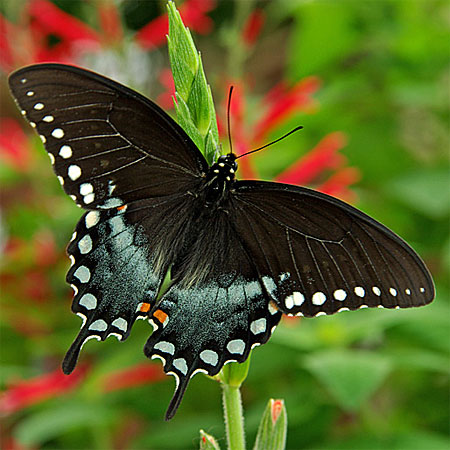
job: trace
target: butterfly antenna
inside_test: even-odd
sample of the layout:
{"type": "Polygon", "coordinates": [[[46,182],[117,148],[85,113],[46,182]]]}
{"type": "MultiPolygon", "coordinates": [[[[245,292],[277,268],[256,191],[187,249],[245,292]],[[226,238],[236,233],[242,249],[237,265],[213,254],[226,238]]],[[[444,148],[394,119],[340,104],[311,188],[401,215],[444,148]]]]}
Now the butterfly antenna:
{"type": "Polygon", "coordinates": [[[298,126],[284,135],[277,139],[271,142],[260,147],[243,154],[235,158],[238,159],[242,157],[253,153],[259,151],[276,143],[287,137],[297,131],[303,128],[303,126],[298,126]]]}
{"type": "Polygon", "coordinates": [[[231,85],[229,91],[228,99],[227,112],[227,119],[228,137],[229,143],[230,153],[233,153],[232,150],[231,127],[230,112],[231,106],[231,102],[232,94],[234,87],[235,86],[231,85]]]}

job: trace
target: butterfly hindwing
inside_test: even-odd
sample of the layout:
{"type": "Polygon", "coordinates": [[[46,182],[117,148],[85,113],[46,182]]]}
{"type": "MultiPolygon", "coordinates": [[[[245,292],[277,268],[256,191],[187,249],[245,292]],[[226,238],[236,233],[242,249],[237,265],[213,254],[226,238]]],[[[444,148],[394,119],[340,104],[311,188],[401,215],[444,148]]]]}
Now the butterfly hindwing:
{"type": "Polygon", "coordinates": [[[229,222],[228,213],[222,210],[210,218],[209,222],[199,220],[206,225],[196,231],[197,238],[190,249],[191,258],[182,258],[175,260],[172,269],[173,285],[163,296],[152,318],[156,328],[145,347],[145,354],[149,357],[157,357],[163,360],[165,372],[173,373],[178,380],[177,388],[166,415],[167,420],[174,415],[190,379],[196,372],[201,371],[211,375],[216,375],[226,362],[235,361],[242,362],[246,360],[251,349],[255,346],[266,342],[281,318],[281,314],[271,301],[250,255],[246,253],[237,234],[229,222]],[[200,272],[194,270],[200,267],[200,272]]]}
{"type": "Polygon", "coordinates": [[[183,186],[206,171],[208,167],[202,155],[180,127],[156,105],[136,92],[104,77],[76,67],[56,64],[43,64],[23,68],[12,74],[9,79],[11,90],[23,114],[41,137],[52,163],[56,174],[65,191],[82,207],[88,209],[111,208],[144,198],[168,195],[181,190],[183,186]]]}
{"type": "Polygon", "coordinates": [[[330,314],[347,309],[352,310],[365,307],[384,307],[389,308],[419,306],[429,303],[434,298],[434,286],[427,269],[415,252],[400,238],[385,227],[356,209],[332,197],[305,188],[275,183],[252,181],[239,181],[235,183],[236,227],[241,231],[240,235],[264,277],[267,289],[282,312],[292,315],[315,316],[321,314],[330,314]]]}

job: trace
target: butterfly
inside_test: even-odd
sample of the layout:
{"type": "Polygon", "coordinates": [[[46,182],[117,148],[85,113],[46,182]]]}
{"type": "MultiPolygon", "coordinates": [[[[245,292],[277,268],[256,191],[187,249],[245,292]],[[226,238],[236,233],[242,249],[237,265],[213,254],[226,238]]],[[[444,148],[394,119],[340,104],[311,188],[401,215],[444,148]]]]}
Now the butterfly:
{"type": "Polygon", "coordinates": [[[179,125],[154,103],[133,90],[95,73],[72,66],[56,64],[39,64],[19,69],[9,77],[10,89],[23,115],[40,136],[63,189],[85,212],[78,223],[67,250],[72,263],[66,280],[75,289],[72,310],[84,320],[81,329],[62,362],[63,372],[69,374],[74,370],[82,345],[91,339],[104,340],[111,335],[126,340],[136,319],[147,318],[155,328],[144,347],[146,357],[162,359],[165,372],[175,375],[176,387],[165,418],[173,418],[191,378],[197,371],[215,376],[226,362],[244,362],[253,348],[268,341],[283,314],[310,317],[370,307],[402,308],[426,305],[434,299],[434,285],[426,266],[412,248],[386,227],[353,207],[333,197],[302,187],[265,181],[236,179],[237,157],[232,153],[220,156],[210,167],[200,151],[179,125]],[[170,270],[171,285],[161,294],[162,283],[170,270]]]}

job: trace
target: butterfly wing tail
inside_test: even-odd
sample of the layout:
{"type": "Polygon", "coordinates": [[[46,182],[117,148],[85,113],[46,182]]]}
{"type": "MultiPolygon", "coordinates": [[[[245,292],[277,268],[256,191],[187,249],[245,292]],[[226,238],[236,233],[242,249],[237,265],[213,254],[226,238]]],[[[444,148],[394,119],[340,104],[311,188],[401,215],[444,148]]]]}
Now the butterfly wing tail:
{"type": "MultiPolygon", "coordinates": [[[[62,369],[64,374],[68,375],[72,373],[76,366],[81,349],[85,341],[87,336],[81,332],[80,332],[70,347],[65,356],[62,363],[62,369]]],[[[101,339],[97,336],[91,336],[94,338],[101,339]]]]}
{"type": "Polygon", "coordinates": [[[184,394],[188,385],[190,378],[189,376],[184,377],[180,377],[176,376],[177,385],[174,394],[170,402],[167,410],[165,416],[165,420],[167,421],[171,420],[174,416],[184,396],[184,394]]]}

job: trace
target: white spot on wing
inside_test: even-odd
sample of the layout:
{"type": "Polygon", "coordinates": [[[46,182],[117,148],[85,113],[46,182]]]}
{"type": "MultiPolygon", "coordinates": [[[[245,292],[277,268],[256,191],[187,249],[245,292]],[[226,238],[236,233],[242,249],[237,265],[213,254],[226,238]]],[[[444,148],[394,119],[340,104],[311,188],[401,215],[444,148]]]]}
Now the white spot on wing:
{"type": "Polygon", "coordinates": [[[64,136],[64,132],[61,128],[57,128],[53,130],[51,134],[54,138],[60,139],[64,136]]]}
{"type": "Polygon", "coordinates": [[[89,194],[93,192],[93,185],[90,183],[82,183],[80,186],[79,190],[80,194],[84,196],[89,194]]]}
{"type": "Polygon", "coordinates": [[[86,283],[89,281],[91,274],[89,268],[85,266],[81,266],[77,268],[73,275],[80,280],[81,283],[86,283]]]}
{"type": "Polygon", "coordinates": [[[52,165],[54,165],[55,161],[55,158],[53,154],[49,152],[48,155],[52,165]]]}
{"type": "Polygon", "coordinates": [[[393,288],[390,288],[389,291],[392,296],[397,296],[397,290],[393,288]]]}
{"type": "Polygon", "coordinates": [[[207,364],[214,366],[217,365],[218,361],[218,355],[215,351],[209,350],[204,350],[199,355],[202,361],[203,361],[207,364]]]}
{"type": "Polygon", "coordinates": [[[89,204],[93,202],[95,198],[95,194],[94,193],[90,193],[90,194],[84,196],[83,199],[83,200],[85,204],[89,204]]]}
{"type": "Polygon", "coordinates": [[[62,158],[67,159],[71,157],[72,155],[72,148],[68,145],[63,145],[60,149],[59,154],[62,158]]]}
{"type": "Polygon", "coordinates": [[[80,253],[85,254],[89,253],[92,249],[92,240],[90,236],[89,235],[85,235],[83,238],[82,237],[78,243],[78,246],[80,253]]]}
{"type": "Polygon", "coordinates": [[[359,297],[364,297],[365,293],[364,287],[363,289],[361,286],[357,286],[359,287],[355,287],[354,290],[355,294],[359,297]]]}
{"type": "Polygon", "coordinates": [[[301,293],[296,291],[296,292],[293,293],[293,298],[295,306],[301,306],[303,303],[305,299],[304,295],[301,293]]]}
{"type": "Polygon", "coordinates": [[[106,322],[104,320],[100,319],[98,319],[91,324],[88,329],[94,331],[104,331],[106,330],[108,326],[106,322]]]}
{"type": "Polygon", "coordinates": [[[261,318],[251,322],[250,327],[251,332],[254,334],[258,334],[262,333],[266,331],[266,320],[265,318],[261,318]]]}
{"type": "Polygon", "coordinates": [[[85,307],[86,309],[91,310],[95,309],[97,306],[97,301],[96,297],[93,294],[89,293],[85,293],[81,298],[79,302],[80,305],[85,307]]]}
{"type": "Polygon", "coordinates": [[[36,110],[42,110],[44,108],[44,104],[42,103],[36,103],[33,108],[36,110]]]}
{"type": "Polygon", "coordinates": [[[229,342],[226,347],[229,352],[233,354],[243,354],[245,349],[245,342],[241,339],[236,339],[229,342]]]}
{"type": "Polygon", "coordinates": [[[424,293],[425,292],[425,288],[423,287],[421,287],[420,290],[421,293],[424,293]]]}
{"type": "Polygon", "coordinates": [[[165,341],[161,341],[156,344],[155,343],[154,349],[156,349],[168,354],[173,355],[175,351],[175,347],[172,343],[165,341]]]}
{"type": "Polygon", "coordinates": [[[286,297],[285,301],[285,305],[287,309],[292,309],[294,306],[294,302],[293,295],[290,295],[286,297]]]}
{"type": "Polygon", "coordinates": [[[126,332],[128,327],[128,324],[126,320],[120,317],[113,321],[111,325],[114,326],[124,332],[126,332]]]}
{"type": "Polygon", "coordinates": [[[73,181],[76,181],[81,175],[81,169],[79,166],[75,165],[70,165],[68,168],[68,174],[69,178],[73,181]]]}
{"type": "Polygon", "coordinates": [[[408,295],[411,295],[411,290],[409,289],[405,289],[405,293],[408,295]]]}
{"type": "Polygon", "coordinates": [[[324,304],[326,300],[326,297],[324,293],[319,291],[317,292],[315,292],[312,297],[312,303],[315,305],[319,306],[324,304]]]}
{"type": "Polygon", "coordinates": [[[377,286],[373,286],[372,289],[373,293],[378,296],[382,295],[381,294],[381,291],[377,286]]]}
{"type": "Polygon", "coordinates": [[[86,214],[85,221],[86,228],[88,228],[88,229],[96,225],[99,221],[100,217],[100,213],[97,211],[90,211],[90,212],[86,214]]]}
{"type": "Polygon", "coordinates": [[[335,290],[333,294],[334,298],[339,301],[343,301],[346,299],[347,295],[346,291],[345,291],[342,289],[337,289],[339,290],[335,290]]]}
{"type": "Polygon", "coordinates": [[[60,182],[61,186],[65,185],[64,184],[64,180],[63,177],[59,176],[57,177],[59,182],[60,182]]]}
{"type": "Polygon", "coordinates": [[[25,94],[29,97],[34,96],[35,94],[35,92],[33,91],[29,91],[25,94]]]}
{"type": "Polygon", "coordinates": [[[54,121],[54,117],[50,115],[48,115],[42,118],[44,119],[41,119],[45,122],[49,123],[53,121],[54,121]]]}
{"type": "Polygon", "coordinates": [[[185,359],[183,358],[178,358],[173,361],[173,366],[177,369],[184,375],[186,375],[188,370],[187,364],[185,359]]]}
{"type": "Polygon", "coordinates": [[[46,143],[46,139],[45,136],[41,135],[39,135],[39,136],[41,140],[44,144],[46,143]]]}

